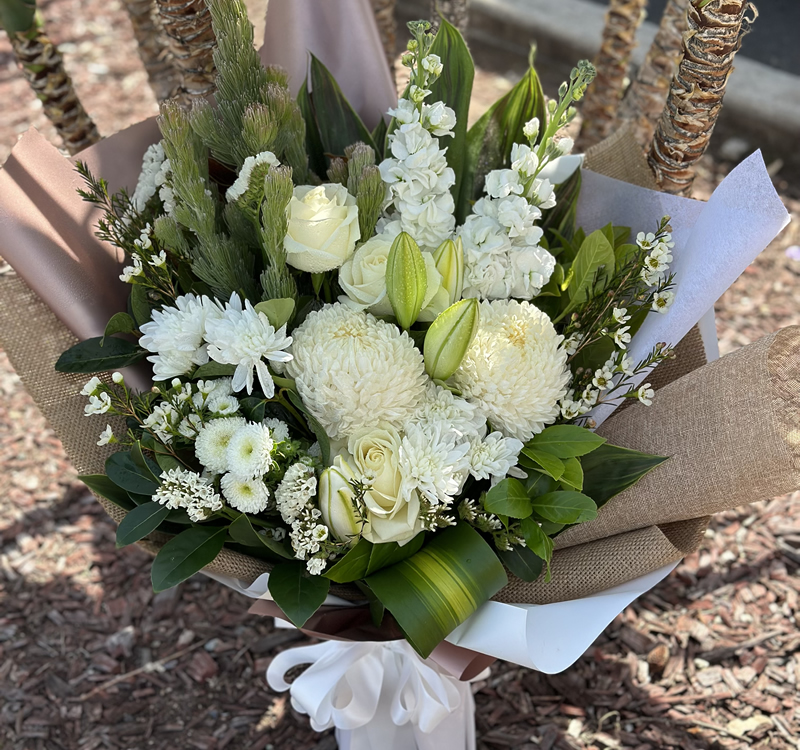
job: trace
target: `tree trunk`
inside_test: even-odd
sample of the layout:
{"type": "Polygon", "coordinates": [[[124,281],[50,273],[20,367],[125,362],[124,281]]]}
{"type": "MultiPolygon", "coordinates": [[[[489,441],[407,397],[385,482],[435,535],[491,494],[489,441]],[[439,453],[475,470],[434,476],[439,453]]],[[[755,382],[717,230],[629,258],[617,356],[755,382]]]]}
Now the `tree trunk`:
{"type": "Polygon", "coordinates": [[[172,54],[175,66],[181,78],[176,97],[181,104],[188,106],[192,101],[205,98],[214,92],[216,73],[213,60],[213,50],[217,43],[211,22],[211,14],[204,0],[156,0],[159,15],[163,28],[169,39],[169,49],[172,54]]]}
{"type": "Polygon", "coordinates": [[[394,75],[394,66],[396,54],[396,35],[397,27],[395,15],[396,0],[371,0],[373,9],[386,58],[393,75],[394,75]]]}
{"type": "Polygon", "coordinates": [[[469,17],[468,0],[430,0],[430,19],[434,29],[438,28],[440,16],[440,14],[450,23],[456,27],[464,36],[467,30],[469,17]]]}
{"type": "Polygon", "coordinates": [[[583,122],[578,141],[578,149],[582,151],[609,136],[613,129],[622,95],[637,30],[643,18],[647,0],[612,0],[606,18],[600,50],[594,62],[597,72],[596,78],[588,88],[582,108],[583,122]]]}
{"type": "Polygon", "coordinates": [[[668,0],[655,38],[635,79],[626,93],[620,108],[619,120],[631,122],[637,140],[643,148],[649,147],[659,117],[664,107],[671,80],[675,72],[681,53],[683,35],[687,28],[687,10],[688,0],[668,0]]]}
{"type": "Polygon", "coordinates": [[[155,4],[154,0],[123,0],[129,15],[138,47],[139,54],[148,76],[149,82],[158,102],[168,99],[176,92],[179,84],[178,76],[172,61],[172,56],[155,4]]]}
{"type": "Polygon", "coordinates": [[[671,84],[668,99],[658,123],[648,159],[660,188],[665,192],[687,196],[691,193],[695,166],[706,150],[721,108],[727,80],[733,68],[733,60],[744,36],[757,16],[756,8],[747,0],[711,0],[701,9],[702,0],[692,0],[688,12],[688,31],[684,38],[683,54],[671,84]],[[749,9],[753,15],[749,18],[745,15],[749,9]]]}
{"type": "Polygon", "coordinates": [[[10,33],[9,38],[15,55],[22,68],[23,74],[42,103],[44,112],[54,125],[66,148],[71,155],[99,141],[100,135],[93,121],[83,107],[74,89],[72,81],[65,69],[60,51],[45,33],[38,13],[30,30],[24,33],[10,33]]]}

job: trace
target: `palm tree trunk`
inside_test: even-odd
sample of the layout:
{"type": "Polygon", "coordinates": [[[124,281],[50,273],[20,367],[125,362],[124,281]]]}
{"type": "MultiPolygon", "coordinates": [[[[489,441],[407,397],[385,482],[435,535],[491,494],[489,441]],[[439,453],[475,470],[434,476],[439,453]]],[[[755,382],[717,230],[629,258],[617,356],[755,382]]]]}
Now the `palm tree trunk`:
{"type": "Polygon", "coordinates": [[[62,57],[57,47],[45,34],[41,19],[37,12],[30,30],[22,33],[9,33],[9,38],[15,55],[22,68],[23,74],[42,103],[44,112],[54,125],[66,148],[71,155],[99,141],[100,135],[92,119],[84,109],[74,89],[72,81],[64,66],[62,57]]]}
{"type": "Polygon", "coordinates": [[[213,60],[213,50],[216,45],[216,38],[212,27],[210,12],[204,0],[156,0],[159,15],[163,28],[169,39],[169,48],[173,56],[174,64],[180,75],[180,83],[176,96],[179,102],[187,106],[194,100],[203,99],[214,92],[216,73],[213,60]]]}
{"type": "Polygon", "coordinates": [[[149,82],[158,102],[168,99],[176,92],[179,84],[177,73],[173,65],[171,51],[153,0],[123,0],[129,15],[138,46],[138,50],[148,76],[149,82]]]}
{"type": "Polygon", "coordinates": [[[394,66],[396,54],[396,37],[397,25],[395,15],[396,0],[371,0],[382,44],[384,48],[386,58],[393,75],[394,75],[394,66]]]}
{"type": "Polygon", "coordinates": [[[671,84],[667,101],[657,126],[648,159],[661,190],[669,193],[688,196],[691,192],[695,166],[706,150],[721,108],[727,80],[733,68],[733,60],[744,36],[757,16],[756,8],[747,0],[692,0],[688,12],[688,30],[683,43],[683,55],[671,84]],[[753,13],[752,17],[746,16],[748,9],[753,13]]]}
{"type": "Polygon", "coordinates": [[[583,122],[578,141],[578,150],[584,150],[607,137],[612,133],[623,91],[637,30],[643,18],[647,0],[611,0],[606,19],[600,51],[594,62],[598,74],[587,90],[582,108],[583,122]]]}
{"type": "Polygon", "coordinates": [[[438,28],[440,13],[450,23],[454,25],[464,36],[467,30],[469,17],[468,0],[430,0],[430,19],[434,29],[438,28]]]}
{"type": "Polygon", "coordinates": [[[675,72],[681,53],[683,35],[687,28],[687,10],[688,0],[668,0],[655,38],[636,77],[626,93],[620,108],[619,120],[631,122],[637,140],[643,148],[648,148],[651,143],[657,121],[663,109],[672,78],[675,72]]]}

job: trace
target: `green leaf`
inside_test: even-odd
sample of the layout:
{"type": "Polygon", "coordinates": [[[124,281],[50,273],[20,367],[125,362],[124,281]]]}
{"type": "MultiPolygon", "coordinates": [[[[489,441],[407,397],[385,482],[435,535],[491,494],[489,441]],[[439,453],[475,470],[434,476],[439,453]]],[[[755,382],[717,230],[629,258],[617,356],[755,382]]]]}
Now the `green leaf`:
{"type": "Polygon", "coordinates": [[[192,375],[191,380],[208,379],[227,377],[232,377],[236,369],[236,365],[218,363],[212,360],[205,364],[198,367],[192,375]]]}
{"type": "Polygon", "coordinates": [[[503,563],[514,575],[523,580],[529,582],[535,581],[540,575],[544,564],[543,560],[533,552],[526,546],[513,546],[510,550],[498,552],[498,556],[503,563]]]}
{"type": "Polygon", "coordinates": [[[150,496],[158,489],[158,482],[154,481],[150,473],[145,473],[134,461],[129,450],[112,454],[105,462],[105,471],[108,476],[116,485],[129,492],[137,494],[150,496]]]}
{"type": "Polygon", "coordinates": [[[319,442],[324,465],[328,466],[331,462],[331,455],[330,439],[322,426],[315,417],[308,412],[299,395],[293,391],[286,391],[286,395],[291,403],[304,414],[307,424],[319,442]]]}
{"type": "Polygon", "coordinates": [[[97,474],[93,475],[81,475],[77,478],[86,484],[89,489],[96,494],[108,500],[118,506],[126,510],[131,510],[137,505],[130,498],[127,493],[113,482],[109,477],[104,474],[97,474]]]}
{"type": "Polygon", "coordinates": [[[270,574],[268,582],[268,589],[275,602],[294,625],[299,628],[303,626],[308,619],[322,604],[327,596],[330,585],[330,579],[322,576],[312,576],[307,573],[305,563],[298,561],[277,564],[270,574]]]}
{"type": "Polygon", "coordinates": [[[395,618],[413,648],[424,658],[456,627],[474,613],[479,606],[489,599],[508,582],[502,565],[494,552],[477,531],[466,524],[460,524],[437,533],[416,555],[367,577],[366,583],[395,618]]]}
{"type": "Polygon", "coordinates": [[[308,89],[307,81],[304,81],[298,93],[297,102],[306,125],[306,149],[309,155],[309,168],[321,178],[326,179],[327,164],[319,131],[315,120],[314,111],[308,89]]]}
{"type": "Polygon", "coordinates": [[[169,540],[159,551],[153,562],[151,576],[154,591],[159,592],[175,586],[201,570],[215,559],[222,549],[227,535],[227,527],[203,526],[193,526],[169,540]]]}
{"type": "Polygon", "coordinates": [[[579,458],[569,458],[564,459],[565,471],[560,480],[563,486],[567,486],[575,489],[579,491],[583,489],[584,476],[582,467],[579,458]]]}
{"type": "Polygon", "coordinates": [[[416,320],[422,309],[427,288],[427,272],[424,259],[418,245],[408,233],[402,231],[393,242],[387,259],[385,276],[387,295],[398,324],[404,329],[408,330],[416,320]]]}
{"type": "Polygon", "coordinates": [[[527,443],[522,450],[519,459],[520,465],[530,467],[532,462],[534,467],[539,468],[556,480],[560,479],[564,472],[564,463],[560,459],[545,451],[539,449],[527,443]]]}
{"type": "Polygon", "coordinates": [[[313,119],[318,132],[323,152],[328,156],[344,156],[347,147],[359,141],[374,148],[372,136],[346,98],[332,75],[319,59],[312,54],[310,64],[308,93],[313,119]]]}
{"type": "Polygon", "coordinates": [[[379,163],[384,157],[384,148],[388,130],[388,124],[385,117],[381,117],[376,127],[372,132],[373,141],[377,150],[376,157],[376,163],[379,163]]]}
{"type": "Polygon", "coordinates": [[[169,513],[169,508],[156,502],[149,502],[132,509],[122,520],[117,528],[116,535],[116,546],[120,548],[139,541],[155,530],[165,520],[169,513]]]}
{"type": "Polygon", "coordinates": [[[580,304],[603,288],[615,271],[615,257],[612,245],[601,230],[595,230],[582,243],[571,268],[572,274],[572,279],[567,289],[570,301],[568,305],[554,323],[562,318],[580,304]]]}
{"type": "Polygon", "coordinates": [[[605,443],[606,439],[584,427],[573,425],[554,425],[544,429],[541,433],[538,434],[527,444],[535,449],[549,453],[558,458],[563,459],[586,455],[605,443]]]}
{"type": "Polygon", "coordinates": [[[229,535],[235,542],[247,546],[264,547],[282,558],[289,559],[294,559],[294,554],[287,549],[285,545],[275,540],[269,532],[262,535],[255,529],[250,518],[243,513],[232,522],[228,529],[229,535]]]}
{"type": "Polygon", "coordinates": [[[173,469],[185,469],[186,467],[172,455],[156,451],[155,455],[157,463],[162,472],[167,472],[173,469]]]}
{"type": "Polygon", "coordinates": [[[35,0],[0,0],[0,28],[4,29],[9,35],[20,33],[24,33],[30,30],[34,23],[36,8],[35,0]]]}
{"type": "MultiPolygon", "coordinates": [[[[463,177],[465,172],[467,153],[467,128],[470,102],[474,76],[474,63],[463,37],[457,29],[443,18],[429,53],[438,55],[443,63],[443,74],[430,86],[431,94],[428,99],[429,103],[441,101],[454,110],[456,117],[456,124],[453,138],[448,138],[446,156],[448,164],[455,173],[455,185],[451,188],[456,206],[461,205],[462,199],[460,193],[466,192],[471,199],[471,183],[468,188],[463,177]]],[[[457,216],[459,224],[465,218],[457,216]]]]}
{"type": "Polygon", "coordinates": [[[615,248],[616,267],[621,269],[629,264],[634,256],[639,250],[638,246],[634,244],[623,244],[615,248]]]}
{"type": "Polygon", "coordinates": [[[132,285],[129,301],[129,305],[132,316],[135,321],[138,328],[151,320],[152,314],[152,306],[148,296],[148,288],[142,285],[132,285]]]}
{"type": "Polygon", "coordinates": [[[534,512],[539,516],[554,523],[563,524],[571,524],[585,522],[591,520],[597,516],[597,507],[594,501],[586,495],[572,490],[556,491],[535,497],[531,501],[534,512]]]}
{"type": "Polygon", "coordinates": [[[553,478],[537,469],[527,469],[528,476],[525,485],[528,496],[532,497],[556,490],[559,484],[553,478]]]}
{"type": "Polygon", "coordinates": [[[327,570],[323,575],[333,581],[339,583],[348,583],[364,578],[368,568],[373,545],[365,539],[361,538],[338,562],[327,570]]]}
{"type": "Polygon", "coordinates": [[[555,187],[556,206],[544,212],[543,220],[541,225],[547,236],[551,236],[568,242],[575,232],[577,206],[582,184],[582,171],[578,168],[565,182],[555,187]]]}
{"type": "Polygon", "coordinates": [[[136,331],[136,324],[131,316],[124,312],[118,312],[112,316],[105,328],[104,335],[101,339],[101,346],[105,346],[105,339],[116,333],[132,333],[136,331]]]}
{"type": "Polygon", "coordinates": [[[95,337],[80,342],[69,349],[61,355],[56,363],[55,368],[58,372],[73,373],[92,373],[120,369],[128,366],[144,358],[148,352],[136,344],[124,339],[116,338],[109,338],[102,344],[102,337],[95,337]]]}
{"type": "Polygon", "coordinates": [[[550,563],[554,548],[553,540],[547,535],[535,520],[530,518],[523,519],[520,523],[523,536],[529,549],[546,563],[547,567],[546,581],[550,581],[550,563]]]}
{"type": "MultiPolygon", "coordinates": [[[[523,132],[524,124],[534,117],[538,117],[541,123],[545,123],[545,99],[539,79],[533,67],[530,67],[524,77],[506,94],[491,107],[467,132],[465,166],[462,189],[458,199],[456,214],[459,225],[463,222],[470,210],[470,201],[479,199],[483,191],[485,176],[491,171],[509,166],[513,143],[526,143],[527,139],[523,132]]],[[[549,216],[555,209],[544,215],[549,216]]],[[[556,208],[562,204],[560,199],[556,208]]]]}
{"type": "Polygon", "coordinates": [[[239,400],[240,409],[244,415],[249,421],[257,422],[261,422],[265,419],[266,401],[258,397],[250,396],[239,400]]]}
{"type": "Polygon", "coordinates": [[[486,493],[483,502],[484,507],[488,512],[515,518],[525,518],[531,514],[532,506],[524,485],[519,480],[512,478],[505,478],[499,482],[486,493]]]}
{"type": "Polygon", "coordinates": [[[368,576],[384,568],[388,567],[408,558],[415,554],[423,545],[425,540],[425,533],[419,533],[411,540],[402,546],[394,542],[388,543],[381,543],[372,545],[368,567],[366,574],[368,576]]]}
{"type": "Polygon", "coordinates": [[[291,298],[276,298],[261,302],[255,305],[255,310],[265,314],[274,328],[278,329],[289,322],[295,310],[295,301],[291,298]]]}
{"type": "Polygon", "coordinates": [[[637,483],[644,476],[668,458],[644,453],[608,444],[606,444],[581,459],[584,475],[584,493],[591,497],[599,508],[613,497],[637,483]]]}
{"type": "Polygon", "coordinates": [[[140,441],[136,441],[130,451],[133,462],[145,477],[157,484],[160,484],[161,469],[157,464],[143,454],[140,441]]]}

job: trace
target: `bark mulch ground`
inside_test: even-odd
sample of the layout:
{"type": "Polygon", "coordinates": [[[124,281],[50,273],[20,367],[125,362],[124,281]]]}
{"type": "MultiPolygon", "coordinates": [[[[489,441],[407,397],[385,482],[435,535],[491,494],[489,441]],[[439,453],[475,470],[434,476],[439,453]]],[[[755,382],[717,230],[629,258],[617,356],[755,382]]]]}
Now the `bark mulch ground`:
{"type": "MultiPolygon", "coordinates": [[[[275,653],[309,639],[247,614],[248,601],[203,576],[154,596],[149,581],[149,557],[136,548],[114,549],[114,526],[76,478],[61,447],[0,353],[0,650],[0,747],[16,750],[127,748],[267,749],[293,750],[336,747],[331,733],[317,735],[285,698],[269,691],[263,674],[275,653]]],[[[475,685],[480,748],[691,750],[800,747],[800,631],[800,528],[795,495],[759,503],[715,517],[702,547],[668,578],[621,614],[572,669],[552,677],[501,662],[487,681],[475,685]]],[[[110,133],[156,112],[121,4],[96,0],[54,0],[42,6],[53,37],[61,44],[81,95],[103,133],[110,133]]],[[[786,249],[800,244],[800,231],[795,223],[747,270],[716,307],[722,352],[730,351],[784,325],[800,323],[797,295],[800,264],[786,249]]],[[[1,39],[0,58],[0,156],[5,157],[18,134],[33,123],[55,142],[55,135],[15,68],[6,39],[1,39]]],[[[487,104],[510,85],[502,67],[479,72],[477,96],[487,104]]],[[[697,193],[704,197],[731,164],[706,161],[697,193]]],[[[776,162],[776,185],[796,217],[800,212],[798,185],[783,180],[776,162]]]]}

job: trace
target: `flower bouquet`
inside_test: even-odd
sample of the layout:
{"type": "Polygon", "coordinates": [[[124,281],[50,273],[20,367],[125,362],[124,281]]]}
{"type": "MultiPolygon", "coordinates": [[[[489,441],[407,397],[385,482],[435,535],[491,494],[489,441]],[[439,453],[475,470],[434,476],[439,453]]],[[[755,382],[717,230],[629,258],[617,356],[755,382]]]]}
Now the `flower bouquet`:
{"type": "MultiPolygon", "coordinates": [[[[60,432],[84,480],[118,521],[118,545],[137,543],[154,552],[153,588],[168,589],[203,569],[254,588],[296,626],[342,636],[320,626],[327,602],[361,612],[359,638],[404,639],[425,658],[443,641],[528,664],[536,633],[508,618],[536,603],[576,600],[664,570],[698,545],[709,513],[800,485],[788,426],[796,397],[798,334],[792,329],[685,376],[714,346],[692,328],[739,273],[784,225],[787,217],[755,156],[739,168],[706,206],[587,172],[563,132],[595,70],[582,61],[548,102],[533,68],[471,128],[466,127],[474,65],[460,33],[444,21],[435,37],[425,22],[410,24],[412,39],[403,58],[411,81],[396,106],[370,131],[324,64],[313,55],[296,99],[283,70],[260,63],[243,3],[211,0],[218,74],[216,102],[186,111],[167,103],[158,119],[159,135],[149,123],[97,146],[77,163],[82,196],[96,211],[69,223],[41,202],[28,179],[42,144],[24,140],[1,177],[14,213],[1,252],[52,307],[62,323],[16,278],[4,284],[3,342],[24,381],[60,432]],[[45,279],[13,245],[68,249],[82,262],[69,268],[70,287],[45,279]],[[97,166],[113,158],[129,167],[138,156],[142,168],[132,191],[112,191],[97,166]],[[742,427],[768,450],[757,460],[742,427]],[[96,219],[99,242],[85,239],[96,219]],[[30,330],[51,332],[33,343],[30,330]]],[[[623,164],[632,157],[619,143],[586,159],[623,164]]],[[[71,182],[58,159],[46,168],[54,184],[71,182]]]]}

